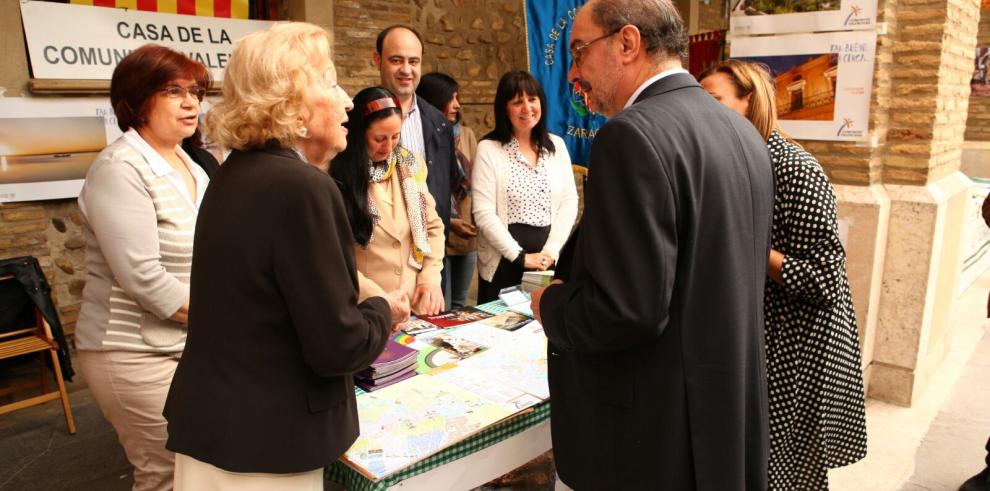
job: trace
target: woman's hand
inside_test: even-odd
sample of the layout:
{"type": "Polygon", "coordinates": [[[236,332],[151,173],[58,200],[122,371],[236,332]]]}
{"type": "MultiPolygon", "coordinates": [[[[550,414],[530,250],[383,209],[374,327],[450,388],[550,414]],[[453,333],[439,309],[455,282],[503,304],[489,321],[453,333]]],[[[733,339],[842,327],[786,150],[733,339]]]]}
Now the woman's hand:
{"type": "Polygon", "coordinates": [[[415,313],[423,315],[435,315],[444,309],[444,301],[443,294],[439,286],[427,284],[419,284],[415,288],[411,304],[415,307],[415,313]]]}
{"type": "Polygon", "coordinates": [[[399,324],[408,320],[411,310],[409,298],[402,290],[397,290],[386,294],[386,300],[388,301],[391,313],[393,330],[394,331],[399,324]]]}
{"type": "Polygon", "coordinates": [[[524,265],[524,269],[540,271],[544,271],[553,265],[553,258],[544,252],[539,253],[529,253],[525,255],[524,265]]]}
{"type": "Polygon", "coordinates": [[[187,298],[183,305],[171,316],[170,315],[169,320],[176,322],[183,325],[187,325],[188,323],[189,299],[187,298]]]}
{"type": "Polygon", "coordinates": [[[451,227],[451,231],[462,237],[469,238],[475,237],[477,234],[477,228],[473,225],[459,218],[452,218],[450,222],[451,227]]]}

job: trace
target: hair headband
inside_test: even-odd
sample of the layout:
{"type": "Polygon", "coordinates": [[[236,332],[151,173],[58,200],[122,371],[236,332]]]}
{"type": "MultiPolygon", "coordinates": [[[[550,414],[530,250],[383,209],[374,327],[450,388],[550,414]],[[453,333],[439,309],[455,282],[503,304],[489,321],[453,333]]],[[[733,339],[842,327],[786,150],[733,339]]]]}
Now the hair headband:
{"type": "Polygon", "coordinates": [[[394,97],[385,97],[368,102],[362,115],[367,116],[371,114],[385,109],[392,108],[401,107],[397,98],[393,96],[394,97]]]}

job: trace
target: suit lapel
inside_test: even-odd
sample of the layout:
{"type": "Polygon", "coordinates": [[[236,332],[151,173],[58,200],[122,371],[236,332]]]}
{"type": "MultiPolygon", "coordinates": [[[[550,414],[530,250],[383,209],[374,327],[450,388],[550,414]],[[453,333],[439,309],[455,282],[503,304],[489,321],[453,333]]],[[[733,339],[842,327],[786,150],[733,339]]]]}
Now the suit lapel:
{"type": "Polygon", "coordinates": [[[405,213],[405,208],[398,177],[398,172],[396,169],[390,177],[393,195],[392,200],[393,204],[389,207],[383,200],[379,187],[373,185],[375,192],[374,198],[379,210],[379,218],[377,226],[390,236],[397,240],[401,240],[397,228],[394,217],[399,216],[398,213],[405,213]]]}

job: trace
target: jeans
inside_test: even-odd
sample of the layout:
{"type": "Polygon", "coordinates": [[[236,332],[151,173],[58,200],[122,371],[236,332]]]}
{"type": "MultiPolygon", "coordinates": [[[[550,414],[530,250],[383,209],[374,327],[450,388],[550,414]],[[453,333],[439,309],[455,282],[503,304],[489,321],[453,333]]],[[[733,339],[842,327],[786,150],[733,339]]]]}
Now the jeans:
{"type": "Polygon", "coordinates": [[[444,290],[445,306],[447,310],[465,305],[467,301],[468,293],[474,274],[477,255],[477,251],[472,251],[464,255],[456,256],[446,256],[444,260],[444,276],[448,278],[444,290]]]}

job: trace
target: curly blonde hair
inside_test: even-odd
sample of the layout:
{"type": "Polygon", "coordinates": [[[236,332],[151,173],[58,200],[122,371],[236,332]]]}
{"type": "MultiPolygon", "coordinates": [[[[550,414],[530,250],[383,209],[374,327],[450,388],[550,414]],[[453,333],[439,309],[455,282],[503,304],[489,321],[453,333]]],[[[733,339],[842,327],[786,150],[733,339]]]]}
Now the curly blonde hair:
{"type": "Polygon", "coordinates": [[[333,68],[331,56],[332,36],[324,29],[310,23],[290,22],[276,24],[266,30],[249,34],[238,42],[226,67],[223,83],[223,100],[207,114],[205,124],[210,138],[222,147],[240,150],[261,147],[271,140],[277,140],[282,147],[290,148],[296,145],[301,121],[309,117],[304,101],[306,90],[313,81],[318,80],[333,68]]]}

